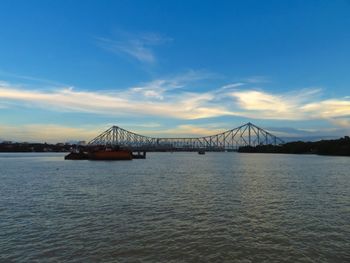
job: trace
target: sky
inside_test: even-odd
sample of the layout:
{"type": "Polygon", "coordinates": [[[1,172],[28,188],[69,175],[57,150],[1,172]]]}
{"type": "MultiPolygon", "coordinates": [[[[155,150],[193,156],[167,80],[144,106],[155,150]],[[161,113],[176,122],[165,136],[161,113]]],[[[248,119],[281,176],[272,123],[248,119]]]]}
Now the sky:
{"type": "Polygon", "coordinates": [[[311,139],[340,137],[350,134],[350,0],[324,1],[320,0],[298,1],[194,1],[190,0],[142,1],[121,0],[117,1],[65,1],[31,1],[1,0],[0,47],[0,140],[62,142],[76,140],[89,140],[113,125],[145,135],[163,137],[212,135],[251,122],[285,139],[311,139]]]}

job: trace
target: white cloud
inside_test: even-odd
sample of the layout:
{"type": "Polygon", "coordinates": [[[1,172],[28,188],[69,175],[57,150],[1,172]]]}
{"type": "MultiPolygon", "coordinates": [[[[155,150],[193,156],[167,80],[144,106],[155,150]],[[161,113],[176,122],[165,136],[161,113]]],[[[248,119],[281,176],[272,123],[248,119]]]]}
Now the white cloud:
{"type": "Polygon", "coordinates": [[[290,120],[300,120],[323,119],[331,121],[333,124],[340,123],[344,126],[348,122],[339,120],[347,118],[350,114],[350,99],[344,98],[321,99],[321,89],[307,89],[284,93],[275,93],[249,88],[247,83],[233,83],[208,91],[188,91],[187,87],[192,81],[207,77],[199,72],[191,72],[185,74],[156,80],[121,91],[98,92],[78,90],[71,88],[62,88],[54,90],[31,90],[12,85],[8,83],[0,82],[0,93],[1,105],[8,105],[12,107],[16,104],[23,106],[42,108],[46,110],[88,112],[112,116],[154,116],[166,118],[189,119],[209,118],[227,115],[263,119],[290,120]]]}
{"type": "Polygon", "coordinates": [[[235,99],[240,110],[240,115],[245,117],[265,119],[296,120],[325,119],[347,116],[350,114],[350,101],[344,98],[336,99],[329,99],[323,100],[320,98],[321,94],[321,90],[317,88],[313,89],[302,89],[302,90],[285,93],[275,94],[255,89],[237,90],[228,94],[235,99]]]}
{"type": "Polygon", "coordinates": [[[82,128],[78,128],[60,125],[52,124],[31,124],[29,125],[0,125],[0,129],[1,139],[8,140],[18,141],[23,142],[23,141],[36,142],[46,142],[50,143],[65,142],[73,140],[85,140],[89,141],[102,131],[93,127],[87,126],[82,128]]]}
{"type": "MultiPolygon", "coordinates": [[[[0,125],[0,129],[1,139],[23,142],[25,141],[30,142],[45,142],[52,143],[84,140],[88,142],[104,131],[109,128],[108,124],[103,127],[96,128],[96,126],[86,126],[78,128],[69,126],[50,124],[31,124],[29,125],[0,125]]],[[[209,128],[192,125],[179,125],[171,129],[162,129],[157,123],[146,123],[142,124],[131,125],[130,131],[147,136],[154,137],[194,137],[204,135],[211,135],[224,131],[221,129],[209,128]],[[155,130],[150,130],[151,127],[155,130]]]]}
{"type": "MultiPolygon", "coordinates": [[[[60,82],[55,81],[43,78],[41,78],[30,76],[25,75],[17,74],[11,72],[0,70],[0,76],[9,77],[11,78],[24,80],[27,82],[32,82],[36,84],[36,85],[40,84],[54,86],[56,87],[63,86],[67,85],[60,82]]],[[[2,84],[5,84],[5,82],[2,82],[2,84]]],[[[1,81],[0,83],[1,85],[1,81]]]]}
{"type": "Polygon", "coordinates": [[[165,137],[169,138],[174,137],[178,138],[183,137],[183,138],[192,137],[197,137],[217,134],[222,132],[226,130],[225,129],[212,127],[209,124],[209,128],[206,124],[205,126],[191,125],[185,124],[187,125],[179,125],[173,128],[169,129],[161,129],[157,128],[157,130],[149,131],[138,131],[138,133],[152,137],[165,137]]]}
{"type": "Polygon", "coordinates": [[[236,98],[240,107],[247,110],[256,111],[262,111],[269,112],[269,111],[285,113],[289,113],[291,109],[295,106],[292,101],[290,101],[282,96],[269,94],[265,92],[253,90],[247,90],[249,91],[242,90],[244,91],[236,91],[229,94],[233,97],[236,98]]]}
{"type": "MultiPolygon", "coordinates": [[[[215,77],[218,77],[214,74],[209,72],[203,71],[197,71],[191,70],[179,75],[171,76],[154,80],[131,88],[126,90],[123,95],[130,97],[137,95],[141,95],[140,99],[155,99],[162,100],[166,94],[172,91],[185,88],[189,84],[199,80],[203,80],[215,77]]],[[[232,86],[237,85],[237,84],[232,84],[232,86]]]]}
{"type": "Polygon", "coordinates": [[[0,85],[0,98],[14,102],[22,106],[26,105],[30,107],[39,107],[48,110],[74,111],[81,112],[88,112],[114,116],[129,115],[147,115],[168,117],[173,118],[194,119],[198,118],[211,117],[230,113],[220,106],[207,108],[204,104],[213,97],[209,94],[205,94],[199,95],[195,93],[184,93],[179,96],[169,96],[167,101],[157,101],[149,100],[142,94],[137,93],[133,95],[129,92],[102,93],[87,91],[79,91],[69,88],[65,88],[54,91],[32,91],[9,87],[0,85]]]}
{"type": "Polygon", "coordinates": [[[332,118],[339,117],[350,116],[350,99],[344,99],[340,100],[334,99],[327,99],[327,100],[316,102],[310,103],[305,105],[300,109],[303,111],[313,116],[318,117],[318,116],[324,118],[332,118]]]}
{"type": "Polygon", "coordinates": [[[156,59],[153,49],[153,47],[163,44],[171,40],[170,38],[164,37],[158,34],[154,33],[146,33],[132,34],[123,32],[116,40],[108,38],[98,37],[97,40],[97,44],[101,47],[107,50],[117,54],[125,54],[141,62],[146,63],[155,63],[156,59]]]}
{"type": "Polygon", "coordinates": [[[246,85],[243,83],[239,82],[237,83],[233,83],[222,86],[219,91],[231,89],[234,89],[241,86],[246,85]]]}
{"type": "Polygon", "coordinates": [[[128,90],[129,95],[134,95],[138,94],[144,96],[146,99],[151,98],[162,100],[164,97],[164,93],[175,89],[181,88],[185,86],[175,79],[168,80],[166,79],[158,79],[145,84],[140,86],[134,87],[128,90]]]}
{"type": "Polygon", "coordinates": [[[348,129],[349,133],[350,131],[350,118],[335,118],[330,120],[334,125],[348,129]]]}
{"type": "Polygon", "coordinates": [[[250,83],[256,84],[257,83],[266,83],[270,82],[270,79],[266,76],[251,76],[249,77],[244,79],[245,82],[250,83]]]}

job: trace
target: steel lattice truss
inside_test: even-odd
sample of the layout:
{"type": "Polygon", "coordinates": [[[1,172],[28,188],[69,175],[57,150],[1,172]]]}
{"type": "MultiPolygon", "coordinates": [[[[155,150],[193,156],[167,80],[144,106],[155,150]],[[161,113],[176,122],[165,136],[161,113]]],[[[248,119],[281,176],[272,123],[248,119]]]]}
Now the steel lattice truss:
{"type": "Polygon", "coordinates": [[[273,135],[267,131],[251,123],[247,123],[239,127],[215,135],[193,138],[157,138],[140,135],[126,130],[117,126],[113,126],[89,142],[89,145],[122,146],[131,148],[135,150],[182,150],[186,151],[202,149],[209,151],[216,151],[235,150],[242,146],[273,145],[277,145],[283,143],[283,140],[273,135]]]}

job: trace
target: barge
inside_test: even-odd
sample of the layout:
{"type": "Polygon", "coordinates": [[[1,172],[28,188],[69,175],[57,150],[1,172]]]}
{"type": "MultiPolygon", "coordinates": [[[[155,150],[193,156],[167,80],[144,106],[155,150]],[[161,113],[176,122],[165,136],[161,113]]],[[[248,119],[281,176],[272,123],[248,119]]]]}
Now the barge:
{"type": "Polygon", "coordinates": [[[87,151],[73,151],[64,157],[66,161],[67,160],[124,160],[141,159],[145,159],[146,157],[146,152],[142,152],[133,153],[131,150],[127,149],[121,149],[118,147],[113,149],[111,148],[99,149],[101,148],[94,149],[90,149],[87,151]]]}
{"type": "Polygon", "coordinates": [[[100,151],[96,151],[88,153],[89,159],[90,160],[132,160],[132,152],[128,150],[98,150],[100,151]]]}

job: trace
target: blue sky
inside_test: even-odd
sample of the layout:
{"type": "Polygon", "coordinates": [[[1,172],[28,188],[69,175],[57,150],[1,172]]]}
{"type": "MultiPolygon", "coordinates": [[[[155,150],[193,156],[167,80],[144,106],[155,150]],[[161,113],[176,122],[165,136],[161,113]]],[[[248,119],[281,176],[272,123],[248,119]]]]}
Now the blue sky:
{"type": "Polygon", "coordinates": [[[146,135],[163,136],[187,136],[208,135],[235,127],[249,121],[267,129],[282,137],[305,138],[349,135],[350,131],[350,1],[107,1],[3,1],[1,3],[0,47],[0,139],[26,141],[64,141],[80,139],[90,139],[111,125],[117,125],[146,135]]]}

